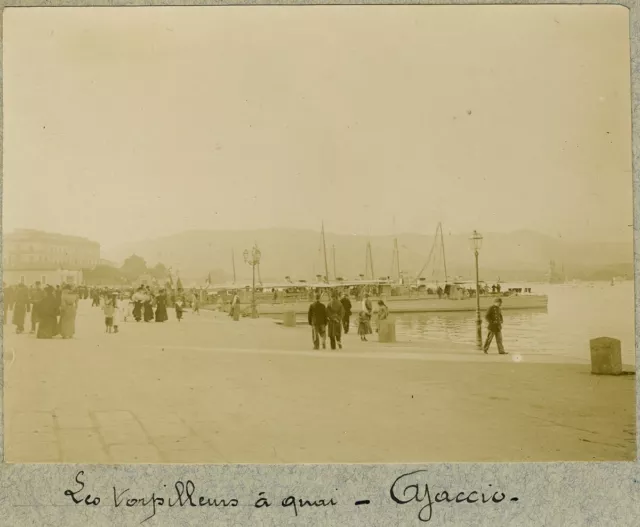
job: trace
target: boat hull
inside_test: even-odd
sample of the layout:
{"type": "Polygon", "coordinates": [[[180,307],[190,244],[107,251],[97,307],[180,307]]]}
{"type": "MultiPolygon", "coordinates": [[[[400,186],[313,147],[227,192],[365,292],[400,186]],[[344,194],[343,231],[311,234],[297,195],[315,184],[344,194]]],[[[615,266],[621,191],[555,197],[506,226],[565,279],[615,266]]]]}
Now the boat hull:
{"type": "MultiPolygon", "coordinates": [[[[450,299],[440,299],[436,297],[428,298],[421,297],[409,298],[397,298],[391,297],[384,300],[390,312],[399,313],[459,312],[476,312],[476,298],[450,299]]],[[[521,310],[530,309],[543,310],[547,309],[548,299],[546,295],[517,295],[502,297],[502,310],[521,310]]],[[[258,312],[263,315],[281,315],[287,312],[294,312],[300,315],[307,314],[310,305],[310,301],[295,301],[297,302],[274,303],[258,302],[258,312]]],[[[489,296],[480,297],[480,309],[484,311],[493,304],[495,297],[489,296]]],[[[360,302],[353,302],[352,313],[357,314],[360,310],[360,302]]],[[[375,311],[377,299],[372,297],[375,311]]]]}

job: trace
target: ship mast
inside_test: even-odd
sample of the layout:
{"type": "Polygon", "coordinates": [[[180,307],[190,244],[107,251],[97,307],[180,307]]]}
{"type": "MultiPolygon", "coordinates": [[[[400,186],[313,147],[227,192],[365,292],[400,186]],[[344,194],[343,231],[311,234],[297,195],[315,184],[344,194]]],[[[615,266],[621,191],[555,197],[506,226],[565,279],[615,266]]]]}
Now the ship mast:
{"type": "Polygon", "coordinates": [[[337,279],[338,274],[337,276],[336,257],[336,250],[335,245],[332,245],[333,266],[334,279],[337,279]]]}
{"type": "Polygon", "coordinates": [[[401,275],[400,267],[399,252],[397,236],[394,240],[395,263],[396,265],[397,275],[397,279],[398,283],[400,283],[402,278],[401,275]]]}
{"type": "Polygon", "coordinates": [[[326,244],[325,235],[324,224],[322,221],[322,232],[323,252],[324,256],[325,272],[325,280],[328,284],[329,280],[328,265],[326,249],[326,244]]]}
{"type": "Polygon", "coordinates": [[[399,285],[402,279],[400,267],[399,251],[397,235],[396,232],[395,215],[393,219],[394,239],[394,257],[397,275],[397,281],[399,285]]]}
{"type": "Polygon", "coordinates": [[[446,263],[446,259],[444,241],[442,228],[442,224],[440,223],[439,222],[438,227],[440,231],[440,235],[442,247],[443,264],[444,268],[445,280],[445,284],[449,283],[448,282],[448,279],[446,263]]]}
{"type": "Polygon", "coordinates": [[[432,259],[437,242],[439,229],[440,229],[440,223],[436,229],[436,231],[434,237],[434,241],[431,247],[431,249],[428,257],[427,260],[421,269],[418,273],[415,280],[419,280],[432,259]]]}
{"type": "Polygon", "coordinates": [[[365,272],[368,273],[370,268],[371,272],[371,279],[375,281],[375,276],[373,263],[372,250],[370,241],[367,242],[366,253],[366,261],[365,272]]]}
{"type": "Polygon", "coordinates": [[[233,282],[235,285],[236,281],[236,275],[235,258],[234,251],[232,248],[232,257],[233,275],[233,282]]]}

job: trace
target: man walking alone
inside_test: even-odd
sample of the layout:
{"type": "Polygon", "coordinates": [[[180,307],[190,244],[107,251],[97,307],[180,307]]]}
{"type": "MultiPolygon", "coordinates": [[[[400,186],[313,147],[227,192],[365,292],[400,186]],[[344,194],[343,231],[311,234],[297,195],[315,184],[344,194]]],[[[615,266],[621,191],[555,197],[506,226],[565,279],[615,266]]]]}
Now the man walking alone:
{"type": "Polygon", "coordinates": [[[349,331],[350,319],[352,312],[352,305],[347,293],[343,292],[340,301],[343,307],[343,316],[342,321],[344,333],[347,334],[349,331]]]}
{"type": "Polygon", "coordinates": [[[320,341],[322,339],[322,348],[326,349],[326,337],[327,315],[327,309],[325,305],[320,302],[320,294],[316,294],[314,302],[310,305],[308,313],[308,322],[312,329],[312,337],[315,351],[319,349],[320,341]]]}
{"type": "Polygon", "coordinates": [[[485,317],[488,323],[488,334],[484,346],[484,353],[487,354],[490,346],[495,335],[495,337],[499,353],[500,354],[508,354],[504,351],[502,336],[502,331],[503,317],[501,311],[502,299],[497,298],[492,306],[488,310],[485,317]]]}

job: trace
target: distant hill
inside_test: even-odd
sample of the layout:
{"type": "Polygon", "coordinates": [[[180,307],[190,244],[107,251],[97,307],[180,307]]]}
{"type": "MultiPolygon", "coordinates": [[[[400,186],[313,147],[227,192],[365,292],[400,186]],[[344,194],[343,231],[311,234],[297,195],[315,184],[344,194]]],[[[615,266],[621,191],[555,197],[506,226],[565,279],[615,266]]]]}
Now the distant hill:
{"type": "MultiPolygon", "coordinates": [[[[201,282],[212,272],[215,276],[214,282],[232,279],[232,251],[235,251],[237,279],[250,279],[252,270],[243,260],[242,252],[257,242],[262,254],[260,269],[263,280],[281,280],[287,275],[295,279],[313,279],[315,274],[323,274],[325,266],[320,232],[290,229],[270,229],[249,231],[218,231],[206,230],[188,231],[170,236],[122,245],[109,253],[109,258],[120,261],[134,253],[146,259],[149,265],[161,262],[176,269],[187,280],[201,282]]],[[[631,239],[628,243],[574,243],[554,238],[531,231],[518,231],[510,233],[486,233],[480,253],[480,278],[491,282],[499,276],[504,281],[524,280],[535,281],[545,280],[550,260],[563,267],[568,279],[601,274],[605,280],[609,271],[628,271],[633,269],[633,247],[631,239]]],[[[352,279],[365,272],[367,240],[371,243],[376,277],[395,274],[392,260],[393,252],[393,236],[379,236],[343,235],[326,233],[327,259],[330,276],[333,276],[333,247],[334,245],[337,275],[352,279]]],[[[413,277],[423,267],[434,243],[434,236],[406,233],[398,235],[401,269],[413,277]]],[[[449,277],[460,276],[471,279],[474,275],[474,260],[467,235],[445,234],[444,238],[447,272],[449,277]]],[[[433,265],[426,269],[423,276],[442,280],[444,276],[444,263],[438,253],[433,265]]]]}

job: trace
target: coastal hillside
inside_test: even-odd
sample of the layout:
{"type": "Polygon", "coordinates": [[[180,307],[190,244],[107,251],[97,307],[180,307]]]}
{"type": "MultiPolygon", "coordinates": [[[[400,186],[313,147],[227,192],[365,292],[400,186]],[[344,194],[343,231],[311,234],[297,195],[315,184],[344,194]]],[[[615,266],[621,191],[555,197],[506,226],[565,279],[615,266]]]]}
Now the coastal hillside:
{"type": "MultiPolygon", "coordinates": [[[[211,273],[215,282],[233,278],[232,252],[235,254],[236,275],[239,280],[251,278],[251,267],[244,263],[242,253],[256,242],[262,253],[260,269],[262,279],[281,281],[286,275],[296,279],[312,279],[317,274],[324,274],[325,264],[320,231],[270,229],[246,231],[220,231],[208,230],[186,231],[179,234],[122,245],[108,252],[108,257],[121,262],[133,253],[142,256],[149,265],[161,262],[178,270],[185,279],[201,282],[211,273]]],[[[633,272],[633,243],[573,243],[543,235],[532,231],[518,231],[510,233],[486,233],[480,255],[481,278],[490,281],[498,279],[538,281],[546,279],[550,260],[555,260],[557,267],[563,268],[567,278],[588,279],[597,275],[606,280],[610,273],[621,276],[633,272]]],[[[335,246],[335,266],[338,276],[353,278],[365,273],[367,241],[371,243],[374,273],[377,277],[397,274],[393,261],[393,237],[333,234],[327,231],[326,240],[328,273],[333,277],[335,246]]],[[[400,268],[412,278],[423,268],[434,245],[435,236],[406,233],[397,235],[400,251],[400,268]]],[[[467,235],[452,234],[445,231],[444,239],[447,275],[469,278],[474,277],[474,260],[467,235]]],[[[442,280],[444,276],[444,264],[439,243],[435,243],[433,259],[422,275],[427,278],[442,280]]]]}

